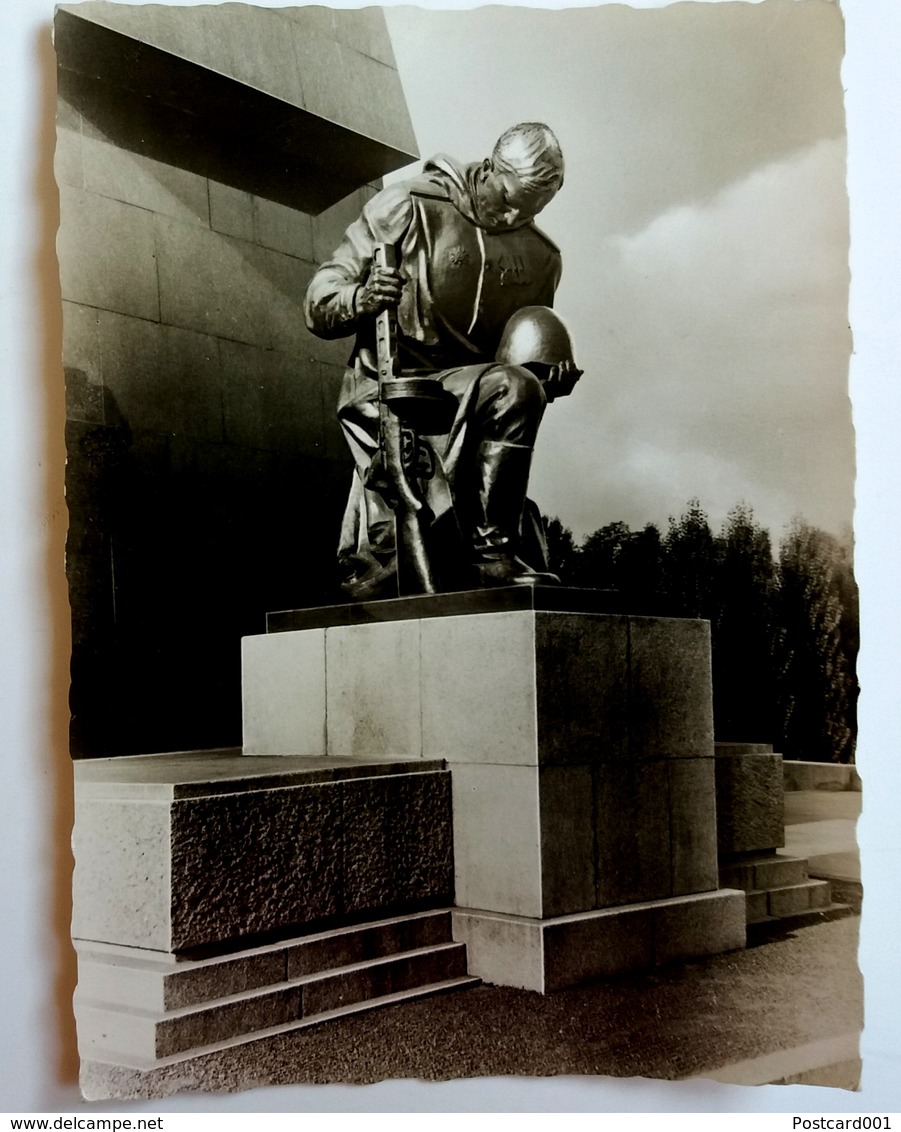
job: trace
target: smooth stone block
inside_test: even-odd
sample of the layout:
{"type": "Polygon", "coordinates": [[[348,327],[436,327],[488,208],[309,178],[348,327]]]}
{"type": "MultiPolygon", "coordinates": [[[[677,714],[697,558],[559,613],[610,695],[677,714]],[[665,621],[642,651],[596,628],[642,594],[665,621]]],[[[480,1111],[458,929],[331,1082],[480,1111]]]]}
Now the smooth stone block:
{"type": "MultiPolygon", "coordinates": [[[[454,763],[475,762],[532,765],[536,764],[536,653],[534,615],[522,612],[502,612],[471,616],[426,619],[420,622],[422,667],[421,671],[422,739],[424,756],[445,758],[454,763]]],[[[359,633],[359,627],[343,631],[359,633]]]]}
{"type": "Polygon", "coordinates": [[[302,632],[246,637],[242,639],[242,694],[244,751],[253,755],[292,755],[306,757],[326,756],[326,700],[325,629],[302,632]]]}
{"type": "Polygon", "coordinates": [[[654,947],[655,963],[659,965],[744,948],[746,940],[746,898],[743,892],[724,889],[715,892],[683,897],[661,903],[655,912],[654,947]]]}
{"type": "Polygon", "coordinates": [[[449,943],[417,953],[390,957],[352,969],[322,976],[303,985],[303,1016],[310,1017],[356,1003],[410,989],[417,986],[462,977],[467,974],[465,947],[456,943],[449,943]]]}
{"type": "Polygon", "coordinates": [[[454,766],[452,774],[454,831],[455,893],[458,906],[536,917],[542,915],[541,835],[537,767],[469,764],[463,763],[454,766]]]}
{"type": "Polygon", "coordinates": [[[452,913],[453,939],[466,944],[468,972],[487,983],[543,992],[544,982],[544,954],[543,937],[538,920],[484,912],[475,912],[461,908],[452,913]]]}
{"type": "Polygon", "coordinates": [[[710,635],[709,622],[699,620],[644,617],[630,617],[629,622],[630,644],[629,737],[630,751],[633,757],[708,757],[713,755],[713,725],[710,635]]]}
{"type": "Polygon", "coordinates": [[[355,964],[392,954],[435,946],[451,940],[450,911],[424,913],[385,921],[374,925],[354,926],[337,929],[296,942],[286,950],[286,978],[292,979],[322,971],[355,964]]]}
{"type": "Polygon", "coordinates": [[[780,755],[764,753],[734,754],[717,754],[715,761],[718,848],[721,854],[770,850],[784,845],[784,801],[782,759],[780,755]]]}
{"type": "Polygon", "coordinates": [[[632,908],[623,908],[616,914],[577,918],[549,923],[543,932],[544,946],[544,992],[548,993],[595,979],[609,977],[626,972],[651,968],[654,961],[654,911],[645,905],[632,908]]]}
{"type": "Polygon", "coordinates": [[[629,654],[630,623],[628,618],[615,616],[595,617],[576,614],[535,612],[535,638],[539,757],[542,763],[583,763],[628,754],[629,654]]]}
{"type": "Polygon", "coordinates": [[[540,767],[539,772],[539,795],[542,890],[542,914],[546,917],[584,911],[595,907],[595,879],[594,856],[595,837],[592,789],[592,768],[588,766],[540,767]]]}
{"type": "Polygon", "coordinates": [[[827,906],[830,900],[830,886],[828,881],[818,880],[809,880],[798,884],[770,890],[768,894],[768,909],[771,916],[780,917],[789,916],[807,911],[813,908],[821,908],[827,906]]]}
{"type": "Polygon", "coordinates": [[[463,907],[453,911],[453,938],[466,944],[468,970],[488,982],[546,993],[613,975],[649,969],[674,961],[745,947],[745,893],[728,890],[626,905],[548,919],[506,915],[463,907]]]}
{"type": "Polygon", "coordinates": [[[712,890],[718,887],[716,795],[713,758],[674,759],[667,762],[672,860],[672,896],[712,890]]]}
{"type": "Polygon", "coordinates": [[[422,734],[419,690],[420,682],[419,624],[414,622],[329,628],[326,632],[327,746],[329,755],[349,757],[373,756],[399,758],[421,757],[422,753],[422,734]]]}
{"type": "Polygon", "coordinates": [[[92,307],[119,312],[157,321],[161,316],[155,256],[154,218],[152,213],[137,207],[65,186],[60,186],[60,233],[58,244],[62,298],[92,307]]]}
{"type": "Polygon", "coordinates": [[[165,962],[159,958],[155,962],[142,957],[129,956],[124,948],[117,949],[120,954],[92,955],[81,945],[79,949],[77,994],[81,1000],[156,1012],[172,1011],[281,982],[286,978],[286,957],[282,950],[225,959],[210,959],[187,963],[165,962]]]}
{"type": "Polygon", "coordinates": [[[610,760],[594,766],[597,880],[596,907],[604,907],[672,896],[672,858],[667,780],[667,760],[610,760]]]}

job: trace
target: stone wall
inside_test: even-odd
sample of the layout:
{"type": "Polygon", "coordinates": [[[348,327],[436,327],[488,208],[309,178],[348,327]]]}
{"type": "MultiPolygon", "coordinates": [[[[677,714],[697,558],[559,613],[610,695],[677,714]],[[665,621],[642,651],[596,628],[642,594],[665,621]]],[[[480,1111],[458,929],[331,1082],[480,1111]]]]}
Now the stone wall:
{"type": "Polygon", "coordinates": [[[265,611],[332,601],[332,563],[351,466],[333,412],[350,342],[320,342],[304,329],[301,304],[311,274],[380,183],[372,174],[412,161],[416,151],[380,11],[149,8],[88,4],[61,9],[55,30],[60,66],[56,171],[60,189],[59,252],[64,318],[70,530],[66,556],[73,618],[72,739],[76,757],[221,746],[240,741],[240,637],[263,630],[265,611]],[[367,82],[345,85],[337,100],[322,61],[333,57],[367,82]],[[319,165],[330,146],[342,152],[340,178],[333,184],[319,165]],[[362,159],[355,178],[346,140],[360,134],[362,159]],[[286,155],[260,140],[274,121],[286,155]],[[320,143],[305,158],[301,142],[312,130],[320,143]],[[366,90],[380,107],[377,122],[366,90]]]}

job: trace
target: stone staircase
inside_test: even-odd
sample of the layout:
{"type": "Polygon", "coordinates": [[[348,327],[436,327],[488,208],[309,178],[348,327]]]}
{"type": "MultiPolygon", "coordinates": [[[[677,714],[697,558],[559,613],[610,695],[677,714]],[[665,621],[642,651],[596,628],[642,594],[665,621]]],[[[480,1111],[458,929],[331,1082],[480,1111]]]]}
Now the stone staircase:
{"type": "Polygon", "coordinates": [[[479,979],[467,975],[465,944],[453,942],[449,909],[413,914],[311,934],[217,956],[187,959],[141,949],[78,940],[79,980],[75,998],[82,1058],[147,1070],[358,1012],[479,984],[479,979]]]}
{"type": "Polygon", "coordinates": [[[843,905],[833,902],[830,881],[809,878],[807,859],[771,852],[737,855],[731,860],[720,863],[720,886],[743,890],[746,895],[747,924],[750,928],[765,925],[799,926],[822,918],[825,913],[835,914],[851,911],[843,905]]]}

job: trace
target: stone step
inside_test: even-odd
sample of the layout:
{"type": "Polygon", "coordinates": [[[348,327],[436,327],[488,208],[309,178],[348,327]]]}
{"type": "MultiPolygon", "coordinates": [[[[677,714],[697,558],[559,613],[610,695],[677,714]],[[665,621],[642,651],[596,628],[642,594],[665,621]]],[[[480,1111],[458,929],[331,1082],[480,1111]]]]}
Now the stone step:
{"type": "Polygon", "coordinates": [[[446,993],[473,988],[481,984],[481,979],[469,975],[451,978],[345,1005],[312,1017],[296,1018],[288,1022],[273,1025],[231,1038],[226,1038],[173,1055],[149,1058],[131,1053],[124,1053],[113,1047],[105,1048],[98,1043],[90,1054],[82,1054],[82,1065],[91,1063],[147,1071],[185,1062],[236,1047],[265,1041],[283,1034],[316,1026],[341,1017],[446,993]]]}
{"type": "Polygon", "coordinates": [[[187,959],[147,950],[76,940],[78,959],[78,998],[96,1004],[155,1012],[172,1011],[287,982],[303,976],[451,942],[451,913],[446,910],[406,915],[376,922],[334,929],[209,958],[187,959]]]}
{"type": "Polygon", "coordinates": [[[749,924],[769,919],[777,920],[809,912],[818,912],[831,906],[831,887],[827,880],[806,880],[800,883],[772,888],[764,891],[747,893],[746,900],[749,924]]]}
{"type": "Polygon", "coordinates": [[[720,887],[737,888],[752,892],[802,883],[808,880],[808,863],[806,859],[777,854],[769,854],[720,865],[720,887]]]}
{"type": "Polygon", "coordinates": [[[173,1056],[196,1055],[197,1050],[231,1039],[252,1037],[255,1033],[304,1021],[323,1020],[341,1009],[375,1003],[400,993],[466,978],[466,945],[451,942],[378,958],[332,970],[306,974],[264,989],[242,990],[220,999],[166,1011],[151,1011],[90,1001],[77,988],[75,1002],[81,1056],[103,1061],[103,1051],[114,1051],[119,1064],[124,1056],[149,1065],[173,1056]]]}

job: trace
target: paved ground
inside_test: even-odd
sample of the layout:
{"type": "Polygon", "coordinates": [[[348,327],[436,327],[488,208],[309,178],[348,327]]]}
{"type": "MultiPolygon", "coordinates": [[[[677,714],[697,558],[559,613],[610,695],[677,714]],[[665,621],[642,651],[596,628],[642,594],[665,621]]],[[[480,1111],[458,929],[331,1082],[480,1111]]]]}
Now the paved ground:
{"type": "Polygon", "coordinates": [[[235,1091],[261,1084],[316,1083],[368,1083],[390,1078],[442,1079],[505,1075],[550,1076],[561,1074],[639,1075],[667,1080],[713,1074],[720,1080],[736,1079],[728,1074],[704,1072],[739,1065],[739,1080],[776,1080],[796,1075],[826,1060],[845,1063],[832,1070],[830,1083],[847,1088],[857,1084],[856,1037],[862,1025],[862,984],[856,960],[859,919],[852,917],[800,929],[749,949],[650,974],[626,977],[549,995],[489,986],[388,1008],[230,1050],[146,1074],[87,1066],[82,1084],[88,1097],[152,1098],[188,1088],[203,1091],[235,1091]]]}

